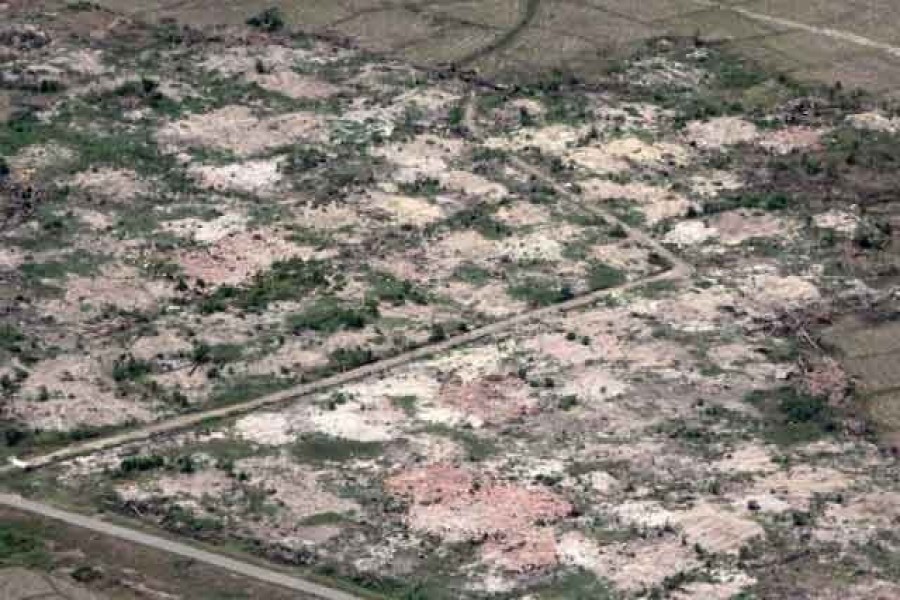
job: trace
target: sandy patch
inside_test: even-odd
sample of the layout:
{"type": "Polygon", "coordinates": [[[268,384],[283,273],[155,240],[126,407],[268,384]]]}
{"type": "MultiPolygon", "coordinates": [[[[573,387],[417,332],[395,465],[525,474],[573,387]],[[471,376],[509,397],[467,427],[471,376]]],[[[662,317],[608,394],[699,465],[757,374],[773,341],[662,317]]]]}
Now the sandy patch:
{"type": "Polygon", "coordinates": [[[136,269],[121,267],[104,268],[101,273],[95,277],[69,276],[66,281],[64,298],[51,300],[45,303],[45,310],[55,312],[59,318],[64,315],[77,320],[91,315],[81,309],[88,307],[98,310],[109,305],[124,310],[151,311],[158,307],[161,300],[175,295],[174,288],[170,282],[144,279],[136,269]]]}
{"type": "Polygon", "coordinates": [[[501,207],[494,215],[497,220],[512,227],[524,227],[544,224],[551,221],[551,215],[547,210],[539,205],[528,202],[517,201],[501,207]]]}
{"type": "Polygon", "coordinates": [[[165,125],[157,133],[157,139],[165,151],[173,153],[194,147],[213,148],[230,151],[240,157],[245,157],[302,140],[309,142],[324,142],[324,123],[322,117],[313,113],[302,112],[266,117],[257,116],[249,107],[232,105],[208,113],[192,115],[182,120],[165,125]]]}
{"type": "Polygon", "coordinates": [[[847,122],[852,126],[858,129],[891,133],[897,133],[900,129],[900,117],[889,118],[881,113],[875,112],[866,112],[848,116],[847,122]]]}
{"type": "Polygon", "coordinates": [[[712,468],[723,473],[755,473],[764,474],[774,472],[779,467],[773,461],[775,454],[767,447],[754,444],[749,444],[740,447],[730,452],[723,458],[713,463],[712,468]]]}
{"type": "Polygon", "coordinates": [[[845,544],[850,541],[863,544],[882,531],[895,529],[900,523],[900,492],[877,491],[854,497],[841,503],[830,503],[817,523],[815,534],[817,539],[845,544]]]}
{"type": "Polygon", "coordinates": [[[591,179],[579,183],[583,191],[583,195],[587,200],[600,201],[606,200],[625,199],[634,201],[638,203],[649,224],[654,224],[665,219],[684,216],[694,204],[684,197],[665,188],[638,183],[620,184],[601,179],[591,179]]]}
{"type": "Polygon", "coordinates": [[[741,491],[733,501],[734,508],[746,510],[749,501],[754,500],[759,506],[761,512],[781,512],[789,509],[808,510],[810,501],[815,494],[839,491],[853,484],[853,480],[846,475],[830,468],[815,468],[803,464],[793,469],[777,472],[757,480],[747,489],[741,491]]]}
{"type": "Polygon", "coordinates": [[[813,218],[814,225],[821,229],[830,229],[835,231],[844,235],[851,235],[855,233],[860,223],[859,217],[853,213],[837,210],[831,210],[824,213],[817,214],[813,218]]]}
{"type": "Polygon", "coordinates": [[[462,282],[452,281],[443,288],[444,293],[458,304],[463,307],[491,317],[500,317],[522,313],[529,307],[526,302],[510,297],[504,284],[500,283],[491,283],[481,286],[476,286],[462,282]]]}
{"type": "Polygon", "coordinates": [[[801,126],[794,126],[765,133],[758,138],[757,144],[775,154],[782,155],[789,154],[798,150],[809,150],[821,147],[821,138],[825,131],[813,128],[801,126]]]}
{"type": "Polygon", "coordinates": [[[701,546],[707,552],[718,554],[737,554],[741,548],[755,538],[764,537],[765,533],[761,525],[752,520],[739,516],[727,507],[723,508],[707,503],[700,503],[689,511],[675,513],[673,522],[678,526],[689,544],[701,546]]]}
{"type": "Polygon", "coordinates": [[[234,425],[234,433],[241,438],[259,444],[277,446],[288,444],[295,440],[297,436],[291,432],[290,422],[284,414],[270,412],[247,415],[237,420],[234,425]]]}
{"type": "Polygon", "coordinates": [[[752,123],[737,117],[719,117],[704,121],[695,121],[688,124],[685,131],[686,139],[692,144],[705,149],[717,149],[736,144],[754,141],[760,135],[757,127],[752,123]]]}
{"type": "Polygon", "coordinates": [[[399,171],[394,177],[400,181],[413,181],[421,177],[439,177],[449,169],[449,165],[452,160],[460,155],[464,147],[460,140],[443,138],[429,134],[419,136],[411,141],[386,145],[372,149],[373,155],[385,158],[399,167],[399,171]]]}
{"type": "Polygon", "coordinates": [[[768,213],[755,213],[744,209],[721,213],[711,220],[711,225],[716,230],[720,243],[727,245],[738,245],[746,241],[756,238],[772,238],[787,239],[793,236],[797,228],[797,224],[791,220],[777,217],[768,213]]]}
{"type": "Polygon", "coordinates": [[[606,353],[607,348],[604,343],[604,352],[599,352],[590,345],[585,345],[577,340],[569,340],[563,333],[546,333],[529,338],[524,345],[529,351],[542,354],[551,358],[562,365],[569,366],[580,365],[601,355],[604,360],[611,361],[621,357],[621,347],[615,339],[607,340],[613,343],[608,348],[612,353],[606,353]]]}
{"type": "Polygon", "coordinates": [[[430,202],[426,199],[396,194],[391,194],[378,191],[370,191],[365,193],[364,204],[388,215],[392,221],[400,225],[412,225],[420,227],[438,221],[444,217],[444,212],[440,207],[430,202]]]}
{"type": "Polygon", "coordinates": [[[487,479],[482,480],[459,468],[440,464],[404,472],[388,478],[385,482],[386,489],[395,495],[407,498],[412,502],[407,519],[409,526],[416,530],[436,535],[451,543],[468,542],[482,542],[482,559],[493,567],[518,572],[531,571],[553,565],[557,562],[552,539],[545,532],[545,526],[571,514],[573,506],[546,488],[529,488],[487,479]]]}
{"type": "Polygon", "coordinates": [[[567,381],[563,389],[563,394],[571,394],[588,403],[599,403],[606,402],[621,395],[628,389],[628,385],[618,379],[606,370],[595,366],[576,369],[570,372],[567,377],[567,381]]]}
{"type": "Polygon", "coordinates": [[[820,299],[820,292],[813,283],[799,276],[782,276],[764,273],[757,275],[751,275],[739,284],[739,289],[752,303],[759,312],[768,313],[799,308],[810,305],[820,299]]]}
{"type": "Polygon", "coordinates": [[[98,427],[151,420],[154,415],[150,408],[134,400],[128,400],[117,397],[113,383],[99,362],[84,356],[64,356],[40,362],[34,368],[15,399],[4,408],[8,417],[21,420],[32,427],[53,431],[69,431],[83,426],[98,427]]]}
{"type": "Polygon", "coordinates": [[[499,253],[513,261],[539,261],[558,262],[563,260],[563,244],[575,232],[574,228],[568,227],[555,227],[515,237],[505,238],[498,246],[499,253]]]}
{"type": "Polygon", "coordinates": [[[700,175],[692,175],[688,182],[691,193],[697,196],[707,198],[715,197],[725,192],[729,192],[739,190],[745,185],[734,173],[723,171],[713,171],[700,175]]]}
{"type": "Polygon", "coordinates": [[[22,149],[15,155],[7,159],[9,166],[20,180],[27,180],[35,173],[63,166],[74,159],[75,153],[71,149],[59,144],[33,144],[22,149]]]}
{"type": "Polygon", "coordinates": [[[222,239],[205,249],[183,251],[177,259],[185,275],[193,279],[199,279],[210,285],[239,284],[255,274],[268,268],[277,261],[292,258],[310,259],[317,255],[315,250],[308,247],[298,246],[281,238],[277,233],[264,230],[251,232],[240,232],[222,239]]]}
{"type": "Polygon", "coordinates": [[[388,441],[399,436],[402,425],[408,418],[402,410],[395,406],[389,397],[384,396],[376,399],[366,400],[352,400],[336,406],[333,410],[315,411],[308,416],[310,429],[336,437],[367,442],[388,441]]]}
{"type": "Polygon", "coordinates": [[[551,155],[561,155],[574,146],[585,136],[589,129],[585,126],[576,128],[568,125],[550,125],[545,127],[535,128],[523,128],[516,131],[512,135],[488,138],[484,143],[486,147],[517,151],[529,148],[537,148],[543,153],[551,155]]]}
{"type": "Polygon", "coordinates": [[[508,189],[503,185],[471,172],[459,170],[448,170],[438,174],[437,178],[443,188],[485,201],[498,201],[508,196],[508,189]]]}
{"type": "Polygon", "coordinates": [[[275,191],[282,178],[279,166],[280,158],[270,158],[220,166],[208,165],[191,165],[187,171],[202,187],[218,191],[232,190],[249,194],[269,194],[275,191]]]}
{"type": "Polygon", "coordinates": [[[674,245],[680,247],[684,247],[700,245],[717,237],[717,230],[700,220],[691,220],[677,223],[667,232],[663,238],[665,243],[674,245]]]}
{"type": "Polygon", "coordinates": [[[213,244],[247,229],[248,220],[245,215],[235,212],[229,212],[208,221],[194,217],[164,222],[161,228],[165,231],[206,244],[213,244]]]}
{"type": "Polygon", "coordinates": [[[72,185],[79,188],[100,199],[115,203],[125,203],[150,192],[150,186],[133,171],[103,168],[96,170],[85,171],[77,174],[72,178],[72,185]]]}
{"type": "Polygon", "coordinates": [[[583,568],[594,573],[599,577],[610,580],[617,588],[628,591],[636,591],[660,584],[666,578],[699,567],[700,563],[696,558],[692,549],[673,536],[611,544],[602,547],[577,532],[570,532],[561,537],[558,544],[558,551],[562,563],[583,568]]]}
{"type": "Polygon", "coordinates": [[[528,385],[518,378],[509,376],[495,376],[469,382],[454,380],[443,385],[440,391],[438,402],[454,411],[465,415],[468,423],[476,428],[488,425],[495,425],[529,415],[535,414],[538,410],[536,398],[531,397],[528,385]]]}
{"type": "Polygon", "coordinates": [[[169,329],[164,329],[159,333],[155,335],[143,336],[134,341],[130,348],[131,354],[136,358],[144,360],[152,360],[160,356],[172,357],[191,352],[192,346],[177,330],[169,329]]]}
{"type": "Polygon", "coordinates": [[[337,95],[344,90],[340,87],[312,76],[303,75],[291,70],[287,70],[263,73],[259,73],[255,70],[246,76],[247,80],[269,91],[281,94],[294,99],[324,99],[337,95]]]}
{"type": "Polygon", "coordinates": [[[670,596],[674,600],[730,600],[738,595],[741,591],[757,582],[754,578],[740,571],[717,571],[711,574],[713,581],[707,582],[692,582],[685,585],[670,596]]]}

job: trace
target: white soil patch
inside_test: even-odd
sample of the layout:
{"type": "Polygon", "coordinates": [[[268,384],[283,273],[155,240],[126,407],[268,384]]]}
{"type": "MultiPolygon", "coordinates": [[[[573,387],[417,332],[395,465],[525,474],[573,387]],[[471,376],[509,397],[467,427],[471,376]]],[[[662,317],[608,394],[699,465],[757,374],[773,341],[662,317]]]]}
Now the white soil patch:
{"type": "Polygon", "coordinates": [[[164,329],[158,334],[147,336],[143,336],[134,341],[130,348],[131,354],[136,358],[144,360],[152,360],[160,356],[167,357],[172,357],[190,352],[193,346],[188,340],[181,336],[177,330],[169,329],[164,329]]]}
{"type": "Polygon", "coordinates": [[[568,374],[568,380],[563,389],[563,393],[575,395],[582,401],[588,403],[603,403],[620,396],[627,391],[629,386],[602,368],[591,366],[593,367],[576,369],[568,374]]]}
{"type": "Polygon", "coordinates": [[[718,196],[726,192],[730,192],[738,190],[744,187],[744,183],[733,173],[722,171],[713,171],[699,175],[693,175],[689,181],[690,190],[693,195],[705,198],[710,198],[718,196]]]}
{"type": "Polygon", "coordinates": [[[850,125],[858,129],[891,133],[895,133],[900,132],[900,117],[896,117],[890,118],[881,113],[875,112],[866,112],[849,116],[847,120],[850,125]]]}
{"type": "Polygon", "coordinates": [[[838,233],[845,235],[851,235],[855,233],[860,223],[859,217],[855,214],[835,209],[815,215],[813,219],[815,226],[821,229],[831,229],[838,233]]]}
{"type": "Polygon", "coordinates": [[[799,276],[782,276],[766,273],[757,275],[751,275],[739,284],[739,289],[758,311],[767,314],[783,310],[803,307],[817,302],[820,298],[820,292],[813,283],[799,276]]]}
{"type": "Polygon", "coordinates": [[[7,159],[9,166],[19,179],[26,180],[35,173],[63,166],[75,158],[74,150],[58,144],[34,144],[24,148],[15,155],[7,159]]]}
{"type": "Polygon", "coordinates": [[[716,238],[718,233],[716,229],[709,226],[701,220],[691,220],[677,223],[667,232],[663,238],[664,243],[675,245],[681,248],[700,245],[716,238]]]}
{"type": "Polygon", "coordinates": [[[689,142],[701,148],[710,149],[719,149],[727,146],[754,141],[760,135],[757,127],[752,123],[736,117],[719,117],[706,121],[695,121],[688,124],[686,128],[686,137],[689,142]]]}
{"type": "Polygon", "coordinates": [[[76,321],[89,317],[92,313],[83,309],[88,307],[97,310],[110,306],[126,310],[151,311],[157,307],[163,299],[175,296],[174,288],[170,282],[144,279],[137,270],[127,267],[113,267],[105,269],[95,277],[70,276],[66,281],[65,293],[62,299],[54,299],[43,304],[46,311],[55,311],[58,317],[64,316],[76,321]]]}
{"type": "Polygon", "coordinates": [[[725,474],[740,473],[752,473],[763,474],[775,472],[779,468],[774,461],[775,455],[772,450],[764,446],[753,444],[749,444],[740,447],[730,452],[723,458],[713,463],[712,468],[725,474]]]}
{"type": "Polygon", "coordinates": [[[669,218],[685,216],[694,204],[685,197],[664,188],[639,183],[619,184],[611,181],[600,179],[591,179],[579,183],[583,191],[584,199],[601,201],[608,200],[625,199],[637,202],[650,225],[669,218]]]}
{"type": "Polygon", "coordinates": [[[340,87],[312,76],[303,75],[291,70],[287,70],[263,73],[259,73],[254,71],[246,76],[248,81],[255,83],[264,89],[295,99],[324,99],[337,95],[344,90],[340,87]]]}
{"type": "Polygon", "coordinates": [[[387,145],[373,149],[373,155],[385,158],[399,167],[399,172],[395,176],[398,181],[413,181],[421,177],[438,177],[448,170],[450,162],[461,154],[464,147],[462,141],[443,138],[430,134],[418,136],[411,141],[387,145]]]}
{"type": "Polygon", "coordinates": [[[411,225],[421,227],[436,222],[444,217],[444,213],[441,208],[425,199],[396,194],[391,194],[378,191],[370,191],[365,193],[364,205],[369,206],[380,212],[386,213],[394,223],[401,225],[411,225]]]}
{"type": "Polygon", "coordinates": [[[512,227],[524,227],[540,225],[550,222],[552,216],[545,208],[529,202],[517,201],[501,207],[494,215],[497,220],[512,227]]]}
{"type": "Polygon", "coordinates": [[[504,284],[500,283],[491,283],[481,286],[476,286],[462,282],[453,281],[447,284],[442,291],[456,303],[466,309],[472,310],[494,318],[523,313],[528,307],[526,302],[510,297],[504,284]]]}
{"type": "Polygon", "coordinates": [[[850,541],[863,544],[882,531],[893,530],[900,521],[900,492],[878,491],[854,497],[839,504],[835,503],[828,504],[823,516],[818,520],[815,532],[817,539],[845,544],[850,541]]]}
{"type": "Polygon", "coordinates": [[[171,221],[165,221],[162,225],[162,229],[177,235],[205,244],[214,244],[228,237],[247,230],[248,219],[244,214],[237,212],[228,212],[220,216],[208,221],[193,217],[171,221]]]}
{"type": "Polygon", "coordinates": [[[498,246],[499,253],[513,261],[540,261],[557,262],[563,260],[563,243],[575,233],[574,227],[559,227],[538,231],[521,236],[504,239],[498,246]]]}
{"type": "Polygon", "coordinates": [[[757,143],[762,147],[777,155],[785,155],[800,150],[808,150],[820,148],[822,136],[828,131],[802,126],[794,126],[765,133],[758,138],[757,143]]]}
{"type": "Polygon", "coordinates": [[[460,170],[449,170],[437,174],[437,178],[443,188],[455,192],[484,201],[494,202],[505,198],[509,193],[507,188],[503,185],[471,172],[460,170]]]}
{"type": "Polygon", "coordinates": [[[701,566],[690,547],[683,545],[679,539],[673,536],[599,546],[579,533],[573,532],[562,535],[558,543],[558,551],[562,563],[583,568],[594,573],[599,577],[611,581],[617,588],[628,591],[636,591],[658,585],[666,578],[701,566]]]}
{"type": "Polygon", "coordinates": [[[319,256],[313,248],[296,245],[283,239],[276,232],[265,230],[252,232],[242,232],[223,238],[208,248],[182,252],[177,259],[185,275],[193,279],[200,279],[210,285],[239,284],[255,274],[268,268],[276,261],[292,258],[300,258],[306,260],[319,256]]]}
{"type": "Polygon", "coordinates": [[[565,125],[550,125],[545,127],[535,128],[523,128],[518,130],[511,135],[507,136],[488,138],[484,143],[486,147],[517,151],[529,148],[537,148],[543,153],[556,156],[561,155],[574,146],[589,132],[589,126],[576,127],[565,125]]]}
{"type": "Polygon", "coordinates": [[[218,191],[236,191],[249,194],[262,195],[270,194],[275,191],[283,177],[279,167],[280,163],[280,158],[271,158],[219,166],[209,165],[191,165],[187,171],[202,187],[218,191]]]}
{"type": "Polygon", "coordinates": [[[290,443],[296,439],[297,435],[291,431],[291,425],[285,414],[267,412],[265,413],[251,414],[238,419],[234,425],[234,433],[239,437],[257,444],[263,445],[280,446],[290,443]]]}
{"type": "Polygon", "coordinates": [[[782,512],[789,509],[808,510],[810,501],[815,494],[822,494],[842,490],[853,485],[854,480],[842,473],[829,468],[816,468],[803,465],[790,470],[780,471],[757,480],[748,488],[738,493],[734,498],[733,504],[737,510],[746,510],[749,501],[753,500],[757,502],[762,512],[782,512]]]}
{"type": "Polygon", "coordinates": [[[670,596],[674,600],[730,600],[738,595],[746,588],[755,584],[756,580],[745,573],[738,571],[717,571],[711,574],[714,581],[692,582],[685,585],[670,596]]]}
{"type": "Polygon", "coordinates": [[[257,116],[249,107],[232,105],[209,113],[193,115],[162,127],[157,133],[157,139],[165,151],[174,153],[194,147],[213,148],[230,151],[240,157],[246,157],[302,140],[308,142],[325,142],[325,130],[323,118],[313,113],[302,112],[266,117],[257,116]]]}
{"type": "Polygon", "coordinates": [[[720,243],[727,245],[738,245],[746,241],[756,238],[770,238],[789,239],[795,235],[798,225],[795,221],[774,216],[768,213],[757,213],[742,209],[721,213],[711,220],[711,225],[716,230],[720,243]]]}
{"type": "Polygon", "coordinates": [[[85,191],[97,198],[116,204],[129,202],[140,196],[150,193],[150,186],[146,181],[142,181],[134,171],[103,168],[96,170],[85,171],[75,175],[72,180],[72,185],[85,191]]]}
{"type": "Polygon", "coordinates": [[[39,362],[34,368],[15,399],[4,410],[8,417],[22,420],[31,427],[52,431],[69,431],[83,426],[98,427],[151,420],[154,414],[151,408],[134,400],[128,400],[117,397],[114,384],[99,362],[88,357],[63,356],[58,358],[39,362]],[[46,401],[39,399],[45,388],[49,397],[46,401]]]}
{"type": "Polygon", "coordinates": [[[739,516],[729,507],[720,507],[707,503],[701,503],[686,512],[678,512],[674,514],[674,524],[678,525],[689,545],[698,545],[708,552],[716,554],[737,554],[740,548],[756,538],[764,537],[765,533],[761,525],[750,519],[739,516]]]}

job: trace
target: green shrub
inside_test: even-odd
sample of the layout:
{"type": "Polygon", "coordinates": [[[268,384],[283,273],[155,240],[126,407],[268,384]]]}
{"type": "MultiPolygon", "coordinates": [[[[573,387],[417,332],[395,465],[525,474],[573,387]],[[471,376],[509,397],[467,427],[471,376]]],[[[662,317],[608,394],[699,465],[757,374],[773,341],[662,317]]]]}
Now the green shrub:
{"type": "Polygon", "coordinates": [[[165,464],[165,460],[162,456],[153,454],[154,455],[141,455],[125,457],[120,461],[119,472],[124,475],[148,471],[162,468],[165,464]]]}
{"type": "Polygon", "coordinates": [[[377,305],[369,304],[362,309],[345,306],[338,299],[329,296],[318,299],[315,303],[300,313],[291,314],[287,318],[287,325],[295,334],[307,330],[327,333],[331,333],[343,329],[361,329],[371,320],[378,316],[377,305]]]}
{"type": "Polygon", "coordinates": [[[45,548],[43,540],[35,533],[24,526],[11,522],[7,523],[0,523],[0,566],[45,566],[49,561],[49,556],[45,548]]]}
{"type": "Polygon", "coordinates": [[[273,33],[284,29],[286,23],[280,11],[277,7],[270,7],[256,15],[247,19],[246,24],[266,32],[273,33]]]}
{"type": "Polygon", "coordinates": [[[130,354],[121,356],[114,362],[112,374],[114,380],[118,382],[133,381],[141,378],[152,371],[152,365],[146,361],[136,358],[130,354]]]}
{"type": "Polygon", "coordinates": [[[511,286],[507,290],[510,296],[516,299],[522,300],[528,303],[532,306],[546,306],[570,300],[575,297],[571,287],[565,284],[561,285],[555,282],[544,279],[530,279],[511,286]]]}
{"type": "Polygon", "coordinates": [[[335,437],[319,433],[303,435],[292,447],[292,453],[300,461],[309,463],[342,462],[358,459],[371,458],[378,456],[383,451],[383,445],[379,442],[368,442],[335,437]]]}
{"type": "Polygon", "coordinates": [[[321,288],[328,288],[331,283],[331,266],[327,261],[315,260],[306,261],[300,258],[292,258],[274,263],[269,270],[256,274],[247,287],[220,286],[200,304],[200,312],[209,313],[223,310],[229,306],[235,306],[248,310],[262,310],[271,302],[287,300],[296,300],[304,295],[321,288]]]}
{"type": "Polygon", "coordinates": [[[369,282],[372,287],[367,296],[369,300],[388,302],[396,306],[404,305],[407,301],[422,305],[427,304],[429,299],[426,292],[422,291],[409,280],[401,280],[388,273],[376,272],[369,275],[369,282]]]}
{"type": "Polygon", "coordinates": [[[608,265],[601,263],[594,263],[590,265],[587,278],[590,290],[599,290],[611,288],[620,285],[626,281],[625,274],[621,271],[608,265]]]}

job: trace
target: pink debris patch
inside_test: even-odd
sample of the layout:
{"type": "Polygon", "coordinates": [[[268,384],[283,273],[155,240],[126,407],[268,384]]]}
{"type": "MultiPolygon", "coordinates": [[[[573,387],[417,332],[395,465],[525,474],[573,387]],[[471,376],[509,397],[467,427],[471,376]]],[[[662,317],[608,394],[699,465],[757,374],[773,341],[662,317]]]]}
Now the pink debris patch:
{"type": "Polygon", "coordinates": [[[827,398],[832,405],[838,405],[844,401],[850,391],[851,383],[846,372],[836,360],[826,359],[816,364],[808,365],[804,370],[802,378],[803,387],[810,395],[827,398]]]}
{"type": "Polygon", "coordinates": [[[436,535],[450,542],[483,542],[482,558],[487,564],[507,571],[528,572],[552,566],[558,563],[553,532],[546,526],[571,514],[574,508],[569,502],[549,490],[519,486],[511,483],[477,479],[469,472],[455,467],[443,465],[433,465],[394,476],[384,483],[390,493],[410,499],[413,503],[408,516],[408,523],[414,529],[436,535]]]}
{"type": "Polygon", "coordinates": [[[554,532],[548,528],[542,528],[529,533],[517,539],[508,539],[502,540],[490,539],[482,546],[482,558],[486,563],[491,564],[505,571],[515,573],[527,573],[542,570],[557,565],[559,561],[555,536],[554,532]]]}
{"type": "Polygon", "coordinates": [[[775,154],[788,154],[796,150],[809,149],[818,149],[821,145],[822,130],[800,126],[796,126],[773,131],[762,136],[758,141],[761,146],[775,154]]]}
{"type": "Polygon", "coordinates": [[[286,241],[271,232],[241,232],[225,238],[207,248],[189,251],[182,254],[179,261],[185,274],[190,278],[199,279],[210,285],[239,284],[255,274],[270,267],[274,262],[291,258],[310,259],[314,253],[313,249],[299,246],[286,241]]]}
{"type": "Polygon", "coordinates": [[[521,379],[508,376],[490,376],[473,382],[453,380],[443,386],[439,397],[441,402],[473,417],[477,425],[491,425],[510,421],[525,416],[536,414],[539,410],[535,402],[528,393],[529,389],[521,379]]]}

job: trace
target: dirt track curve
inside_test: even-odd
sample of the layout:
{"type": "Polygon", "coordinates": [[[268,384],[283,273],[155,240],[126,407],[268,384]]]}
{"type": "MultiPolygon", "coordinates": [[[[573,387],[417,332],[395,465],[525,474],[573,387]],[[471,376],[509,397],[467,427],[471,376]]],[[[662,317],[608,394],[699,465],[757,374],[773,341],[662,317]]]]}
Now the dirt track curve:
{"type": "Polygon", "coordinates": [[[300,592],[305,595],[324,600],[361,600],[356,596],[277,571],[265,568],[200,549],[196,547],[107,522],[100,519],[62,510],[12,494],[0,494],[0,505],[48,518],[95,532],[190,559],[264,582],[300,592]]]}

